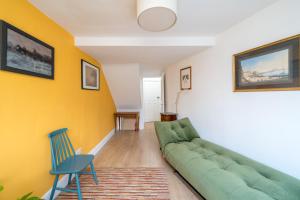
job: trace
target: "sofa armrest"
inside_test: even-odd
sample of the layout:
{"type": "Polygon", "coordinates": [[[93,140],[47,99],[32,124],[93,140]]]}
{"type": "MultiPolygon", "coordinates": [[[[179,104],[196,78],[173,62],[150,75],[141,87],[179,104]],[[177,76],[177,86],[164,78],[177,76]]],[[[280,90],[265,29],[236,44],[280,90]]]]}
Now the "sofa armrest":
{"type": "Polygon", "coordinates": [[[162,151],[164,151],[165,146],[170,143],[176,143],[186,141],[190,141],[194,139],[195,138],[199,138],[199,136],[197,132],[192,125],[189,119],[185,118],[180,120],[167,122],[155,122],[155,128],[156,132],[160,145],[162,151]]]}

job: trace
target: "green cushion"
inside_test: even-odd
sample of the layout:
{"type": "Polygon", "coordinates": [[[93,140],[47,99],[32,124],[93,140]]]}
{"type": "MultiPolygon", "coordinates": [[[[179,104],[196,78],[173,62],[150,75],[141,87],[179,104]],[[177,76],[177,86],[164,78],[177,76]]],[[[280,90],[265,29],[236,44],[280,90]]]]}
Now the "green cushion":
{"type": "Polygon", "coordinates": [[[155,127],[158,139],[159,139],[160,146],[163,151],[164,151],[165,146],[170,143],[175,143],[185,141],[190,141],[195,138],[199,137],[199,136],[196,131],[191,124],[190,120],[187,118],[185,118],[180,120],[169,122],[155,122],[155,127]]]}
{"type": "MultiPolygon", "coordinates": [[[[164,122],[164,126],[156,127],[156,131],[165,131],[162,133],[157,133],[162,146],[161,146],[165,157],[172,166],[200,193],[208,200],[300,200],[300,181],[295,178],[252,160],[225,148],[202,139],[197,136],[194,128],[184,129],[193,131],[190,134],[185,132],[167,130],[167,126],[171,130],[171,122],[169,126],[164,122]],[[184,136],[178,136],[178,134],[184,134],[184,136]]],[[[190,124],[187,126],[192,126],[188,120],[183,119],[190,124]]],[[[180,122],[173,122],[172,124],[176,124],[180,122]]]]}

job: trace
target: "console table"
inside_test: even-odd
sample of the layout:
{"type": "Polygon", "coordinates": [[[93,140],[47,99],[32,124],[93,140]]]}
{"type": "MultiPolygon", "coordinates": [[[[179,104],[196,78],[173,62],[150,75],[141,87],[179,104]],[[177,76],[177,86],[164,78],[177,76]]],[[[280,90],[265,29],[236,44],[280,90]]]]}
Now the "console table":
{"type": "Polygon", "coordinates": [[[139,112],[117,112],[114,114],[115,120],[115,124],[116,130],[118,127],[120,131],[121,129],[121,119],[124,118],[131,118],[135,119],[135,131],[138,131],[139,129],[139,120],[140,116],[139,112]]]}

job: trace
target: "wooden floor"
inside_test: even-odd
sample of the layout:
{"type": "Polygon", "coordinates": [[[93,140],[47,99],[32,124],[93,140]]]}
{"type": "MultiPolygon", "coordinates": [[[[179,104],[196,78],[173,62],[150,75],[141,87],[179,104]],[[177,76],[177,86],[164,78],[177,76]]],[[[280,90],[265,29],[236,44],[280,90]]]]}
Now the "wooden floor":
{"type": "Polygon", "coordinates": [[[125,131],[117,132],[109,142],[105,146],[97,156],[95,160],[95,166],[98,167],[161,167],[165,168],[167,173],[171,200],[202,200],[202,198],[176,173],[172,169],[166,162],[162,157],[159,149],[159,145],[156,137],[154,127],[152,123],[147,123],[144,130],[138,132],[130,131],[125,131]]]}

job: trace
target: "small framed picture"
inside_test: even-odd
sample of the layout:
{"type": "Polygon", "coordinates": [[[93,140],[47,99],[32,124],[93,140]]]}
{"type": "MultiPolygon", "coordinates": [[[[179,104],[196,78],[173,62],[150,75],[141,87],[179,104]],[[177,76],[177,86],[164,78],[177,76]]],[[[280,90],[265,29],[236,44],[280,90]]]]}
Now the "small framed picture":
{"type": "Polygon", "coordinates": [[[233,82],[234,86],[233,90],[236,92],[267,91],[282,90],[300,90],[300,64],[299,60],[300,50],[300,35],[295,36],[278,41],[237,54],[233,56],[233,82]]]}
{"type": "Polygon", "coordinates": [[[181,69],[180,70],[180,84],[181,90],[191,90],[192,88],[192,73],[191,75],[192,71],[191,66],[181,69]]]}
{"type": "Polygon", "coordinates": [[[54,48],[51,46],[28,34],[21,30],[5,22],[0,20],[0,69],[2,70],[35,76],[50,79],[54,79],[54,48]]]}
{"type": "Polygon", "coordinates": [[[100,88],[100,69],[94,65],[84,60],[81,60],[82,78],[82,89],[91,90],[99,90],[100,88]]]}

